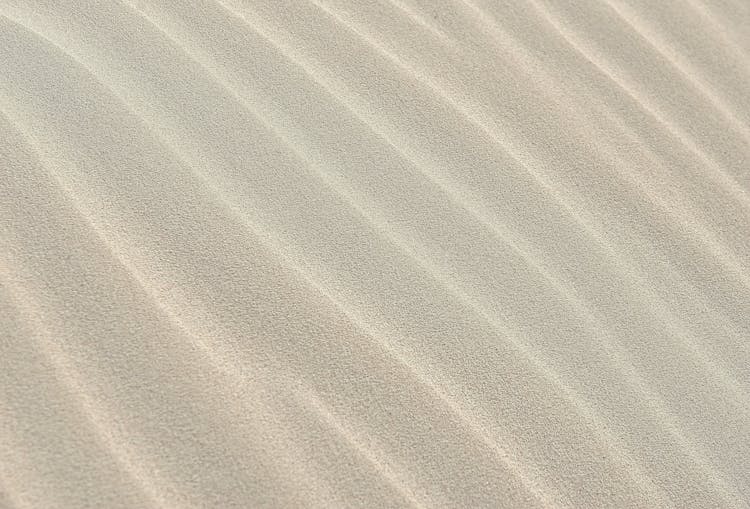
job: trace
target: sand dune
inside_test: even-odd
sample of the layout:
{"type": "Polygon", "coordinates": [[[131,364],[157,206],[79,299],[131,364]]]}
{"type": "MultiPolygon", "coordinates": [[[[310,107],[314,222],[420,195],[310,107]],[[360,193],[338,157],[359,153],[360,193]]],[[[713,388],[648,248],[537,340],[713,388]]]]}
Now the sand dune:
{"type": "Polygon", "coordinates": [[[750,5],[737,0],[646,1],[336,0],[254,0],[73,2],[3,0],[0,11],[0,507],[750,507],[750,5]]]}

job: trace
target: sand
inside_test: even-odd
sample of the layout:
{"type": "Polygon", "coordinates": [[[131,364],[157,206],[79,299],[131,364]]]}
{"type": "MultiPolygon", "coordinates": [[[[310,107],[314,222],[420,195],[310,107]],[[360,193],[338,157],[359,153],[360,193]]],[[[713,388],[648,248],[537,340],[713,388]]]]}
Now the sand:
{"type": "Polygon", "coordinates": [[[750,4],[739,0],[526,0],[245,0],[103,1],[3,0],[0,4],[0,508],[570,507],[750,508],[750,4]]]}

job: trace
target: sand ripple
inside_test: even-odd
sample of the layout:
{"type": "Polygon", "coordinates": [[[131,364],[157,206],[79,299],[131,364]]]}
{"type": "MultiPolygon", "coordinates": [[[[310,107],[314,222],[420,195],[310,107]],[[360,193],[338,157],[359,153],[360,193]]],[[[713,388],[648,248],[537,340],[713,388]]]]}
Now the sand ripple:
{"type": "Polygon", "coordinates": [[[487,0],[255,0],[64,2],[6,0],[0,4],[0,507],[750,507],[750,497],[750,53],[750,7],[738,0],[652,2],[641,0],[500,2],[487,0]]]}

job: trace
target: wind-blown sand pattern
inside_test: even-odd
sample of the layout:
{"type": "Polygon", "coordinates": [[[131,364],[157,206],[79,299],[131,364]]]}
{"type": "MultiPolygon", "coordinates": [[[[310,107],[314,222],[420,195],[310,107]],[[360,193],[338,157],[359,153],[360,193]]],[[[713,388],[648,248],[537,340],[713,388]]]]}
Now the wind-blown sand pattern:
{"type": "Polygon", "coordinates": [[[244,0],[104,1],[3,0],[0,4],[0,507],[197,507],[750,507],[750,4],[737,0],[526,0],[244,0]]]}

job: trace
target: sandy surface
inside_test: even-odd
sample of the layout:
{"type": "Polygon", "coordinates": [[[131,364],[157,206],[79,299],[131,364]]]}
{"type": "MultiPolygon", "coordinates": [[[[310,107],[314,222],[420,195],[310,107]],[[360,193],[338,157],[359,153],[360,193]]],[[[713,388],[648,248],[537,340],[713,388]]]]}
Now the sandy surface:
{"type": "Polygon", "coordinates": [[[1,0],[0,5],[0,507],[38,508],[421,507],[746,507],[750,506],[750,6],[742,0],[527,0],[208,0],[141,1],[1,0]]]}

